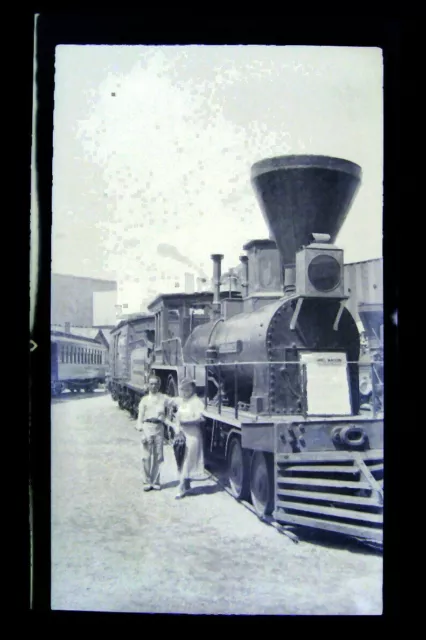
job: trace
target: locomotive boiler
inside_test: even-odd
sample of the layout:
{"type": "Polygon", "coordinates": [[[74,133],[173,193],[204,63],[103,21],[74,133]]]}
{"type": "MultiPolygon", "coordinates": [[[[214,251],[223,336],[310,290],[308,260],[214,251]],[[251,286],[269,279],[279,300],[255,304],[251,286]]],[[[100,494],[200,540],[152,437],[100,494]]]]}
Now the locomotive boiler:
{"type": "Polygon", "coordinates": [[[150,368],[161,378],[164,390],[171,395],[177,394],[181,378],[191,375],[205,401],[204,441],[206,457],[226,459],[231,490],[236,499],[250,501],[260,518],[271,518],[285,525],[312,527],[340,533],[381,544],[382,539],[383,489],[383,420],[375,416],[360,415],[359,376],[360,338],[357,323],[346,306],[343,251],[333,244],[349,211],[361,181],[361,167],[347,160],[322,156],[283,156],[263,160],[253,165],[251,179],[271,237],[248,242],[241,257],[242,293],[226,297],[220,292],[222,255],[213,255],[213,293],[160,295],[148,306],[155,323],[155,344],[150,368]]]}

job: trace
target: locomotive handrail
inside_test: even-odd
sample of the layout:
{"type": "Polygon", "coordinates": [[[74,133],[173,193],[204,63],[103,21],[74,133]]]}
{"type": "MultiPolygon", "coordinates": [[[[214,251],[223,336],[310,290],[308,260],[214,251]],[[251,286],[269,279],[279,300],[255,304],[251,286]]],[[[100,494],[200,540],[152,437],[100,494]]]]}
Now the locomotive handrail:
{"type": "MultiPolygon", "coordinates": [[[[306,420],[308,413],[308,396],[307,392],[308,372],[309,368],[306,363],[298,361],[269,361],[233,362],[215,362],[201,363],[197,366],[203,366],[205,370],[204,404],[206,409],[210,401],[208,390],[209,374],[215,373],[217,392],[215,398],[218,414],[222,415],[222,409],[224,396],[223,379],[222,381],[224,369],[232,367],[233,371],[233,382],[228,376],[228,383],[234,387],[234,395],[232,406],[235,413],[235,418],[238,419],[239,409],[239,392],[238,367],[253,366],[269,367],[272,365],[284,365],[283,373],[288,372],[287,365],[296,365],[301,375],[300,383],[301,385],[300,394],[301,412],[306,420]]],[[[377,399],[381,397],[382,383],[377,383],[373,374],[378,363],[366,363],[360,360],[352,361],[353,360],[338,362],[337,365],[324,365],[329,366],[345,367],[347,375],[350,375],[350,367],[354,365],[358,366],[360,370],[370,368],[371,370],[372,393],[371,397],[373,416],[375,419],[382,411],[377,405],[377,399]]]]}
{"type": "MultiPolygon", "coordinates": [[[[244,361],[222,362],[217,361],[213,363],[205,363],[207,362],[198,363],[197,366],[212,367],[233,367],[236,365],[245,366],[250,365],[274,365],[278,364],[287,365],[299,365],[303,364],[299,361],[287,361],[289,360],[279,361],[265,360],[263,361],[244,361]]],[[[377,366],[377,363],[372,363],[358,360],[356,361],[345,361],[341,366],[352,364],[357,364],[364,367],[372,366],[377,366]]]]}
{"type": "Polygon", "coordinates": [[[218,318],[211,329],[207,342],[209,347],[211,346],[211,339],[216,328],[219,323],[224,322],[224,318],[222,317],[220,318],[218,318]]]}

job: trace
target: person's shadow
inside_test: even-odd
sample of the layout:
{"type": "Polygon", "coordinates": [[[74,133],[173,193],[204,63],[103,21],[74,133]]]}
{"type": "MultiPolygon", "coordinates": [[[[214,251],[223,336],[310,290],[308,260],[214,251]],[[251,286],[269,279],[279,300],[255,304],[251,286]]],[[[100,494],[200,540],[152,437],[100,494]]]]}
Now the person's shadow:
{"type": "MultiPolygon", "coordinates": [[[[225,490],[219,485],[215,484],[216,485],[202,486],[192,487],[187,494],[187,497],[201,495],[207,495],[212,494],[223,491],[225,490]]],[[[174,488],[178,487],[179,483],[178,481],[171,481],[162,485],[162,489],[174,488]]]]}
{"type": "Polygon", "coordinates": [[[224,491],[224,489],[218,485],[216,483],[215,485],[203,486],[194,487],[190,489],[187,495],[188,497],[200,495],[206,495],[213,494],[215,493],[224,491]]]}
{"type": "Polygon", "coordinates": [[[178,481],[171,481],[166,483],[165,483],[161,485],[162,487],[162,489],[167,489],[177,487],[179,483],[178,481]]]}

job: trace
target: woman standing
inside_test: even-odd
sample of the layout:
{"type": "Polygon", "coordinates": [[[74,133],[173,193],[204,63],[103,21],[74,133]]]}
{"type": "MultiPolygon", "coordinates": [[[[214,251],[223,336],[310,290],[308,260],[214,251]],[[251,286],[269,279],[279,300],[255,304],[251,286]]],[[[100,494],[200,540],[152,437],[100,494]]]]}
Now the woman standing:
{"type": "Polygon", "coordinates": [[[181,396],[177,401],[177,409],[176,418],[177,434],[182,432],[185,437],[185,452],[183,462],[179,476],[179,491],[175,499],[180,499],[184,497],[191,488],[190,481],[205,478],[203,443],[201,424],[204,420],[203,413],[204,407],[203,403],[196,394],[196,385],[191,379],[184,379],[180,385],[181,391],[181,396]]]}

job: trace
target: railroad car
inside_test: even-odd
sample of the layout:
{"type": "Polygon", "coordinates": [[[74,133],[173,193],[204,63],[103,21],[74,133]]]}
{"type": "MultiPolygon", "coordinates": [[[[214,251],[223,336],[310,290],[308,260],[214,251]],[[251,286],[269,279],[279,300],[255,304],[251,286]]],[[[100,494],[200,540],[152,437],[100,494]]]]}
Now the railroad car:
{"type": "Polygon", "coordinates": [[[136,417],[140,400],[147,391],[147,377],[152,359],[155,323],[154,316],[149,314],[134,314],[127,319],[120,322],[111,332],[110,357],[110,369],[108,375],[108,386],[113,400],[118,401],[120,408],[128,410],[132,416],[136,417]]]}
{"type": "Polygon", "coordinates": [[[73,392],[84,391],[93,392],[101,384],[105,384],[106,378],[108,349],[101,343],[95,340],[59,331],[51,331],[51,389],[52,395],[58,395],[67,389],[73,392]]]}
{"type": "MultiPolygon", "coordinates": [[[[383,496],[383,417],[375,409],[369,417],[361,413],[359,380],[360,336],[355,316],[346,306],[349,298],[345,290],[343,251],[334,245],[361,182],[362,168],[347,160],[322,156],[282,156],[261,161],[252,166],[252,182],[271,237],[248,242],[240,259],[242,278],[241,293],[221,294],[221,254],[213,255],[213,293],[159,295],[148,307],[154,324],[153,346],[145,368],[158,374],[168,395],[177,395],[182,377],[192,376],[205,406],[204,440],[206,455],[227,461],[231,491],[236,499],[251,501],[259,517],[272,519],[286,526],[302,526],[338,532],[378,544],[382,543],[383,496]]],[[[166,422],[173,429],[173,415],[166,422]]]]}

